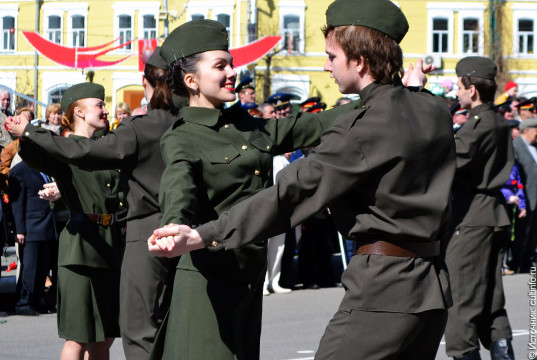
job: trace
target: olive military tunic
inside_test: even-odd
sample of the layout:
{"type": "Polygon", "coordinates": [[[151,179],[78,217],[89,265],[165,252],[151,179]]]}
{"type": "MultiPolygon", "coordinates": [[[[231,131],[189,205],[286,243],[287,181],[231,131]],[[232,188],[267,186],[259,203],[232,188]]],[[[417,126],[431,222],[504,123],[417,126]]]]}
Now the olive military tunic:
{"type": "MultiPolygon", "coordinates": [[[[359,93],[365,107],[341,115],[324,135],[319,146],[305,159],[291,164],[278,174],[275,186],[261,192],[221,215],[219,219],[196,228],[211,252],[225,248],[227,252],[240,246],[284,232],[328,205],[338,228],[344,237],[357,241],[385,240],[404,247],[405,243],[429,243],[438,240],[443,234],[449,219],[450,189],[455,170],[455,159],[451,117],[442,100],[426,92],[413,92],[400,86],[371,83],[359,93]]],[[[338,312],[329,325],[321,342],[316,358],[361,359],[434,359],[443,331],[447,307],[452,305],[447,270],[441,257],[415,258],[364,254],[353,256],[342,280],[346,292],[338,312]]]]}
{"type": "Polygon", "coordinates": [[[177,260],[157,257],[147,251],[147,239],[155,228],[159,227],[161,217],[158,196],[160,178],[165,168],[160,151],[160,137],[178,119],[168,111],[155,109],[142,116],[129,117],[123,120],[116,129],[105,136],[96,140],[88,139],[73,140],[55,135],[50,132],[28,125],[25,129],[26,137],[42,148],[53,157],[63,161],[90,169],[122,169],[122,176],[128,180],[127,201],[128,205],[126,245],[124,259],[121,272],[121,313],[128,316],[121,316],[121,329],[125,354],[128,359],[147,359],[156,331],[168,308],[171,295],[171,285],[177,260]]]}
{"type": "Polygon", "coordinates": [[[468,121],[455,135],[457,162],[457,169],[453,187],[453,207],[452,234],[447,245],[446,258],[452,284],[454,305],[450,310],[446,330],[446,351],[449,356],[458,357],[470,352],[479,350],[479,339],[487,349],[491,341],[502,339],[511,339],[511,330],[506,312],[501,270],[505,248],[509,237],[508,233],[509,219],[505,205],[505,200],[500,191],[509,178],[514,162],[511,133],[507,122],[493,110],[491,104],[482,104],[470,110],[468,121]]]}
{"type": "MultiPolygon", "coordinates": [[[[162,224],[177,223],[196,225],[213,219],[236,203],[247,198],[272,184],[272,156],[316,144],[322,132],[331,125],[335,116],[344,109],[337,109],[317,114],[303,113],[284,119],[275,120],[254,118],[238,106],[224,110],[201,108],[181,108],[181,120],[162,138],[162,153],[167,166],[162,178],[160,196],[163,213],[162,224]]],[[[266,255],[262,241],[228,252],[212,253],[204,249],[181,257],[176,274],[172,303],[165,323],[158,334],[152,354],[153,359],[254,359],[259,357],[259,343],[261,324],[262,285],[266,269],[266,255]]],[[[359,105],[355,101],[348,109],[359,105]]]]}
{"type": "MultiPolygon", "coordinates": [[[[58,259],[59,274],[58,297],[58,331],[61,338],[87,343],[104,341],[108,337],[119,337],[119,277],[123,247],[120,230],[116,221],[107,227],[90,221],[70,220],[60,235],[58,259]]],[[[119,189],[119,173],[114,170],[107,170],[94,172],[58,161],[49,156],[29,141],[22,140],[19,153],[30,166],[55,178],[64,203],[71,213],[115,214],[119,207],[118,193],[119,189]]]]}

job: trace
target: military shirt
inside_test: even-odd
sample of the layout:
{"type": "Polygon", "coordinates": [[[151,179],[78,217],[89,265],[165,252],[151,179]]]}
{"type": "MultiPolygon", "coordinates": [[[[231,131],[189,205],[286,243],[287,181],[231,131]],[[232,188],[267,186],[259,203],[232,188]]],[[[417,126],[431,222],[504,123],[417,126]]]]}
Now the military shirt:
{"type": "MultiPolygon", "coordinates": [[[[274,186],[259,193],[222,214],[219,219],[200,226],[197,230],[210,250],[233,249],[245,244],[282,233],[301,222],[324,207],[329,206],[338,229],[344,237],[354,240],[386,240],[396,243],[400,241],[427,242],[438,240],[444,235],[449,219],[450,190],[455,171],[455,153],[451,116],[442,99],[427,92],[414,92],[400,86],[371,83],[359,93],[365,107],[340,115],[332,127],[323,135],[320,145],[306,158],[295,162],[279,172],[274,186]]],[[[433,309],[444,309],[452,305],[446,268],[440,255],[431,259],[370,255],[355,255],[343,277],[343,285],[348,290],[340,308],[401,312],[420,312],[433,309]]]]}
{"type": "MultiPolygon", "coordinates": [[[[39,149],[32,142],[21,140],[19,153],[26,163],[35,169],[55,178],[58,187],[62,195],[62,199],[69,211],[81,213],[104,214],[115,214],[119,206],[118,192],[119,186],[119,173],[114,170],[90,171],[58,161],[39,149]]],[[[59,241],[58,266],[77,265],[98,268],[120,269],[123,247],[122,246],[119,227],[114,223],[107,227],[91,222],[77,222],[69,221],[60,235],[59,241]]]]}
{"type": "Polygon", "coordinates": [[[29,125],[25,128],[24,135],[37,145],[41,147],[54,158],[91,170],[106,169],[121,169],[128,182],[127,202],[129,206],[127,220],[145,217],[160,212],[158,201],[159,180],[164,170],[164,165],[159,147],[161,135],[178,119],[167,110],[151,110],[148,114],[126,118],[120,123],[116,129],[105,136],[97,139],[79,138],[75,140],[55,135],[48,131],[29,125]]]}
{"type": "MultiPolygon", "coordinates": [[[[223,110],[193,107],[181,109],[181,119],[162,137],[161,150],[167,167],[162,177],[160,192],[160,201],[163,214],[162,224],[177,223],[196,225],[217,218],[220,213],[272,184],[272,156],[317,144],[323,131],[332,125],[334,117],[347,109],[359,106],[359,101],[332,110],[315,114],[303,113],[279,120],[254,118],[240,108],[233,107],[223,110]]],[[[262,243],[256,243],[231,252],[216,254],[204,250],[181,257],[179,268],[192,269],[240,281],[255,282],[263,281],[266,261],[262,243]]]]}
{"type": "Polygon", "coordinates": [[[510,222],[504,205],[505,200],[500,191],[507,181],[514,164],[514,158],[511,133],[507,121],[494,111],[491,104],[482,104],[471,109],[467,123],[456,133],[455,137],[457,160],[457,168],[453,186],[453,195],[454,199],[453,208],[453,223],[460,226],[508,226],[510,222]]]}

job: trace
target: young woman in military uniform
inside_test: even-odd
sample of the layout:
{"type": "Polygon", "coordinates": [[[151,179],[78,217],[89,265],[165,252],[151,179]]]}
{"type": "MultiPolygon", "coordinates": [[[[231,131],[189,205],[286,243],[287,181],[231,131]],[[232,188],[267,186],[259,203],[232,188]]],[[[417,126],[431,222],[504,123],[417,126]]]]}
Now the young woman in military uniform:
{"type": "MultiPolygon", "coordinates": [[[[330,126],[335,115],[328,114],[323,120],[318,114],[302,114],[291,118],[275,120],[253,118],[245,111],[233,107],[222,110],[224,103],[235,101],[236,74],[228,47],[228,36],[225,27],[216,21],[198,20],[181,25],[170,34],[161,47],[161,55],[168,63],[169,86],[176,95],[189,96],[189,107],[181,109],[181,119],[163,137],[161,144],[163,156],[167,167],[163,175],[160,190],[160,200],[164,224],[172,223],[197,224],[213,219],[236,203],[272,185],[272,156],[317,144],[323,130],[330,126]]],[[[259,357],[263,285],[266,268],[266,255],[262,241],[230,252],[210,253],[205,250],[182,257],[179,261],[169,313],[157,336],[151,359],[255,359],[259,357]]]]}
{"type": "MultiPolygon", "coordinates": [[[[115,337],[119,337],[119,285],[121,260],[123,248],[116,216],[119,205],[118,193],[119,187],[119,173],[113,170],[93,172],[58,161],[23,138],[20,145],[20,155],[30,166],[55,178],[65,203],[70,212],[70,220],[60,235],[58,263],[58,332],[60,337],[66,339],[61,355],[62,360],[82,358],[86,351],[90,359],[108,359],[110,347],[115,337]]],[[[74,133],[71,137],[80,138],[91,138],[95,132],[104,128],[108,113],[104,101],[104,89],[101,85],[90,83],[82,83],[70,87],[64,94],[61,101],[65,121],[74,133]]],[[[19,122],[22,115],[13,121],[19,122]]]]}
{"type": "MultiPolygon", "coordinates": [[[[443,333],[450,304],[450,292],[446,266],[440,254],[440,240],[448,223],[451,184],[455,171],[455,150],[450,114],[443,101],[426,91],[401,87],[402,51],[399,44],[408,30],[408,22],[400,9],[389,0],[335,0],[326,11],[327,24],[323,29],[328,57],[324,69],[330,72],[343,94],[359,93],[364,106],[339,116],[329,130],[324,133],[321,143],[307,158],[295,162],[280,172],[275,185],[254,195],[221,214],[219,218],[192,230],[183,224],[158,229],[148,243],[150,250],[161,254],[182,255],[180,264],[187,259],[200,268],[203,260],[230,256],[258,241],[288,230],[328,205],[344,238],[355,240],[357,250],[342,278],[346,292],[339,309],[327,327],[315,359],[397,359],[434,360],[443,333]]],[[[229,158],[228,162],[221,161],[222,168],[243,160],[241,151],[236,154],[223,145],[201,153],[199,162],[189,152],[176,150],[186,141],[176,136],[183,127],[183,135],[192,126],[187,119],[162,139],[168,165],[161,186],[173,184],[167,176],[169,170],[183,168],[175,177],[189,180],[188,163],[193,171],[214,172],[211,179],[203,175],[206,188],[215,183],[225,189],[232,178],[225,170],[216,169],[218,156],[229,158]],[[204,162],[205,153],[212,163],[204,162]]],[[[185,347],[176,351],[188,351],[186,340],[197,341],[210,348],[213,343],[201,332],[180,331],[181,322],[168,337],[185,347]]],[[[197,199],[185,196],[165,199],[165,221],[168,207],[176,201],[190,201],[191,207],[202,209],[205,204],[197,199]]],[[[251,183],[248,165],[237,164],[232,174],[242,174],[240,185],[251,183]]],[[[193,271],[183,277],[178,270],[175,284],[188,284],[202,277],[193,271]]],[[[224,136],[227,131],[225,115],[223,121],[212,124],[224,136]]],[[[193,225],[206,222],[209,214],[195,219],[193,225]]],[[[208,292],[225,283],[223,278],[218,286],[207,282],[208,292]]],[[[221,306],[220,297],[213,296],[213,307],[221,306]]],[[[198,319],[187,315],[179,320],[194,322],[198,319]]],[[[206,306],[200,301],[191,305],[206,310],[206,306]]],[[[170,309],[170,322],[176,305],[174,301],[170,309]]],[[[186,292],[180,290],[178,295],[187,298],[186,292]]],[[[260,139],[253,134],[245,139],[260,139]]],[[[216,355],[197,358],[221,358],[216,355]]],[[[181,180],[177,180],[174,188],[178,189],[181,180]]],[[[252,352],[247,359],[257,358],[252,352]]],[[[215,191],[206,191],[212,197],[215,191]]]]}
{"type": "Polygon", "coordinates": [[[121,122],[117,128],[104,137],[96,139],[86,138],[64,138],[22,122],[18,124],[9,123],[10,131],[30,141],[55,158],[65,162],[92,170],[107,169],[122,169],[122,175],[127,178],[129,190],[127,197],[128,208],[126,246],[121,270],[120,313],[125,315],[120,317],[122,338],[125,355],[129,360],[147,359],[158,327],[168,309],[177,259],[171,259],[155,256],[147,251],[146,240],[152,230],[159,226],[161,217],[158,201],[158,193],[160,180],[164,167],[159,145],[160,137],[173,123],[177,118],[174,114],[181,103],[173,97],[166,84],[166,63],[160,56],[160,49],[158,46],[146,64],[143,77],[144,95],[149,101],[150,111],[145,115],[128,118],[121,122]]]}

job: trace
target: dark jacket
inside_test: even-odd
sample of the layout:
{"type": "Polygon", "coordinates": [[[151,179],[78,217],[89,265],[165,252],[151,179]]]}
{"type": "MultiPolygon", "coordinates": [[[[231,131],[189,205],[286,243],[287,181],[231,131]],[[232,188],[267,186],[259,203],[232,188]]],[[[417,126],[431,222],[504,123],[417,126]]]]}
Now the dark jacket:
{"type": "Polygon", "coordinates": [[[526,196],[526,201],[527,209],[533,211],[537,208],[537,163],[531,155],[527,146],[523,139],[519,136],[513,143],[515,158],[516,162],[519,164],[519,169],[522,182],[523,183],[526,196]]]}
{"type": "Polygon", "coordinates": [[[36,241],[54,241],[55,237],[53,219],[53,213],[51,209],[49,201],[43,200],[39,198],[38,191],[42,189],[45,181],[41,173],[31,168],[24,162],[20,162],[11,169],[9,175],[9,197],[11,202],[12,210],[15,222],[15,230],[17,234],[25,234],[25,241],[29,242],[36,241]]]}

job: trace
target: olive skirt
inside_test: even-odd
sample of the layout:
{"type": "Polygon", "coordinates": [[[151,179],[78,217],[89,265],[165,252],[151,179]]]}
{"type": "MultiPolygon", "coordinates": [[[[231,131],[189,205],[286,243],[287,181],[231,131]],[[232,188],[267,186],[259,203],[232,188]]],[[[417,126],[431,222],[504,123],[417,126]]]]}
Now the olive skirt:
{"type": "Polygon", "coordinates": [[[106,338],[120,337],[119,320],[119,291],[120,269],[98,269],[81,266],[59,266],[58,271],[58,284],[57,317],[59,338],[84,343],[104,342],[106,338]]]}

